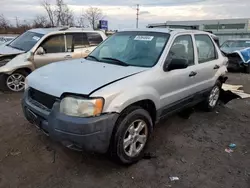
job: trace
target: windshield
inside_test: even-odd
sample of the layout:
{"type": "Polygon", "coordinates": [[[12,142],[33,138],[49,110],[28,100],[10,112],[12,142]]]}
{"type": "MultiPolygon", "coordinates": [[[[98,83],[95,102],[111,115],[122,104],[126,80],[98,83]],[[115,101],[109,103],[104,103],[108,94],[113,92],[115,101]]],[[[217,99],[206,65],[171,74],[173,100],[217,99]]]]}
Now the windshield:
{"type": "Polygon", "coordinates": [[[115,34],[111,36],[97,47],[87,58],[87,59],[96,61],[100,61],[106,63],[116,64],[121,65],[128,66],[151,67],[155,65],[160,57],[162,52],[164,49],[169,38],[169,34],[166,33],[154,32],[130,31],[120,32],[115,34]]]}
{"type": "Polygon", "coordinates": [[[233,48],[245,48],[250,47],[250,40],[238,40],[233,41],[226,41],[222,46],[222,47],[233,48]]]}
{"type": "Polygon", "coordinates": [[[9,44],[7,45],[13,48],[15,48],[26,52],[30,50],[41,38],[43,35],[43,34],[31,32],[29,31],[28,31],[24,33],[18,37],[9,44]]]}

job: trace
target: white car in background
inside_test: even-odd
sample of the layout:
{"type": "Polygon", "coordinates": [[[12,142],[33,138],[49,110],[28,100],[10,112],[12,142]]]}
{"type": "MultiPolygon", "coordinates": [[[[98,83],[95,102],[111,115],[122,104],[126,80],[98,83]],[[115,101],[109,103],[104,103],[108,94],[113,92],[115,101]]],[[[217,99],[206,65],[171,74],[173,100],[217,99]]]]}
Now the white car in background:
{"type": "Polygon", "coordinates": [[[84,58],[100,43],[107,38],[104,32],[101,31],[87,30],[80,28],[42,28],[32,29],[27,31],[10,42],[8,44],[0,46],[0,89],[4,90],[8,90],[12,91],[17,92],[24,90],[25,81],[25,77],[29,74],[36,69],[53,62],[69,60],[70,59],[84,58]]]}

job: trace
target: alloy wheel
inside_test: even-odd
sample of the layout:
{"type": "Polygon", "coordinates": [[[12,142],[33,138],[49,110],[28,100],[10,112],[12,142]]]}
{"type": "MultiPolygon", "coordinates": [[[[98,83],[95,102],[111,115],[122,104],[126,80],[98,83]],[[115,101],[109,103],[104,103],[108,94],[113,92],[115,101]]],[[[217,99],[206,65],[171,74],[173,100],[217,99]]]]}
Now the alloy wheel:
{"type": "Polygon", "coordinates": [[[15,73],[11,74],[11,75],[7,77],[6,84],[7,86],[11,91],[18,92],[23,90],[25,86],[25,76],[19,73],[15,73]]]}
{"type": "Polygon", "coordinates": [[[123,145],[124,151],[128,157],[134,157],[140,154],[140,153],[146,144],[148,137],[148,127],[146,123],[142,120],[137,120],[130,124],[130,125],[125,133],[123,140],[123,145]]]}
{"type": "Polygon", "coordinates": [[[220,88],[217,86],[215,86],[212,90],[209,97],[209,104],[212,108],[213,107],[216,105],[219,98],[220,92],[220,88]]]}

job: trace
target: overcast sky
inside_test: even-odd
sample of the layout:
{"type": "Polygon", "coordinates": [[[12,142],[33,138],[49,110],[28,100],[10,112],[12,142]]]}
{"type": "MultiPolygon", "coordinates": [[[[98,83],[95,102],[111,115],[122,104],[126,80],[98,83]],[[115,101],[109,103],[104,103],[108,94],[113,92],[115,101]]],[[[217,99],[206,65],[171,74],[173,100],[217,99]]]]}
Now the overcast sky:
{"type": "MultiPolygon", "coordinates": [[[[73,11],[76,17],[80,15],[82,11],[91,6],[97,7],[103,10],[105,17],[109,22],[109,29],[116,29],[135,27],[136,9],[136,4],[140,4],[140,16],[139,27],[144,27],[149,23],[154,23],[165,22],[171,20],[195,20],[210,19],[233,18],[250,18],[250,0],[119,0],[121,1],[115,0],[65,0],[65,1],[73,11]]],[[[0,0],[0,14],[4,14],[13,24],[15,19],[16,18],[30,20],[36,15],[45,14],[45,12],[40,5],[40,0],[0,0]]],[[[56,0],[50,0],[52,4],[56,0]]]]}

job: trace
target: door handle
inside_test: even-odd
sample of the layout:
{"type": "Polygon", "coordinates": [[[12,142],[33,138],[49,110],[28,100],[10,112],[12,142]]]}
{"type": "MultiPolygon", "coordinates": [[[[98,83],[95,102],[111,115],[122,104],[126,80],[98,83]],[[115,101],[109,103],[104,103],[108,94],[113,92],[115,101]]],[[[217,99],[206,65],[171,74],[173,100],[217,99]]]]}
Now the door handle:
{"type": "Polygon", "coordinates": [[[72,56],[71,55],[67,55],[63,58],[68,59],[72,58],[72,56]]]}
{"type": "Polygon", "coordinates": [[[86,50],[85,53],[90,53],[90,50],[86,50]]]}
{"type": "Polygon", "coordinates": [[[219,65],[215,65],[214,68],[215,69],[219,69],[221,67],[219,65]]]}
{"type": "Polygon", "coordinates": [[[192,71],[189,75],[189,77],[193,77],[197,75],[197,72],[192,71]]]}

